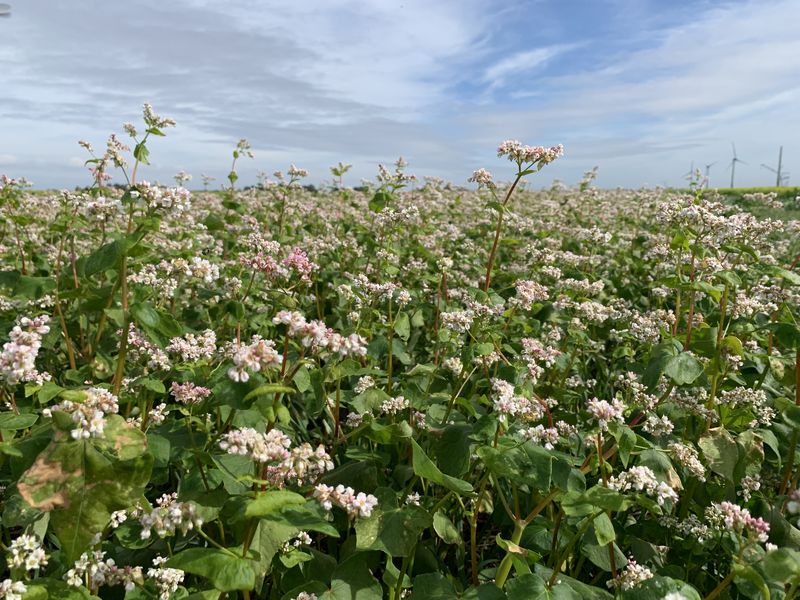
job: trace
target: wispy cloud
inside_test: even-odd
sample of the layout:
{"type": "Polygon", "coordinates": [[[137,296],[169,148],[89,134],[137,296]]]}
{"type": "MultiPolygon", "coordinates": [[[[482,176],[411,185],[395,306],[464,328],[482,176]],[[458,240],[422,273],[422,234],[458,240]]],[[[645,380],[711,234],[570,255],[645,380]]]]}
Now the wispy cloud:
{"type": "MultiPolygon", "coordinates": [[[[584,169],[599,163],[601,184],[679,183],[691,160],[708,163],[728,159],[731,139],[754,166],[767,159],[782,142],[788,170],[800,156],[800,61],[800,41],[794,27],[800,19],[800,4],[794,0],[739,0],[722,3],[694,0],[665,5],[654,0],[597,0],[574,12],[567,3],[519,2],[499,9],[478,0],[403,0],[391,3],[365,0],[316,0],[288,4],[273,0],[135,0],[125,4],[88,0],[79,6],[47,0],[26,0],[15,5],[13,18],[0,20],[0,154],[17,158],[2,170],[28,176],[42,186],[69,186],[88,181],[83,168],[78,166],[76,139],[87,138],[97,145],[123,121],[136,120],[141,101],[150,100],[159,112],[177,119],[179,127],[156,146],[148,176],[166,182],[177,169],[220,175],[237,138],[247,136],[257,151],[256,160],[243,165],[243,181],[253,180],[256,170],[271,171],[296,161],[320,181],[338,159],[354,163],[353,179],[374,175],[375,165],[404,154],[418,174],[436,174],[461,182],[473,168],[496,165],[493,150],[499,140],[511,137],[534,143],[565,143],[568,155],[539,176],[576,180],[584,169]]],[[[741,167],[742,182],[759,183],[763,168],[741,167]]]]}
{"type": "Polygon", "coordinates": [[[498,61],[486,69],[483,79],[493,87],[502,86],[510,76],[530,72],[542,66],[556,56],[574,48],[575,44],[558,44],[519,52],[498,61]]]}

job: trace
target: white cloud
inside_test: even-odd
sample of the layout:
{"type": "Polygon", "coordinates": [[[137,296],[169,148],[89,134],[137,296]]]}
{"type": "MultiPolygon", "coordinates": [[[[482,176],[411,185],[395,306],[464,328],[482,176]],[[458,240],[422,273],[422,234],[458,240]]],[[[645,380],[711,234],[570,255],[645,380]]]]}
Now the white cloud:
{"type": "Polygon", "coordinates": [[[487,68],[484,74],[484,80],[493,87],[501,86],[509,76],[531,71],[543,65],[556,56],[576,46],[569,44],[560,44],[519,52],[500,60],[487,68]]]}
{"type": "Polygon", "coordinates": [[[17,157],[13,155],[9,154],[0,154],[0,165],[12,165],[17,163],[17,157]]]}

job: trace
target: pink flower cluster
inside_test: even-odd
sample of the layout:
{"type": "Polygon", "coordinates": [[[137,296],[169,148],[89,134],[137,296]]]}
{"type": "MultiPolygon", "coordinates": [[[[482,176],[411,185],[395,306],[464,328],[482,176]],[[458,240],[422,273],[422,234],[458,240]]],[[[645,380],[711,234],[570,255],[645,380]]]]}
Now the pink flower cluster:
{"type": "Polygon", "coordinates": [[[172,396],[179,402],[186,405],[193,405],[199,403],[211,394],[211,390],[205,387],[198,386],[191,382],[182,383],[172,382],[171,389],[172,396]]]}
{"type": "Polygon", "coordinates": [[[587,402],[588,413],[597,420],[602,431],[607,431],[609,422],[616,421],[622,423],[624,422],[623,415],[625,408],[624,404],[620,400],[615,399],[610,403],[605,400],[600,400],[593,398],[587,402]]]}
{"type": "Polygon", "coordinates": [[[530,310],[533,304],[537,302],[543,302],[547,300],[549,296],[548,288],[536,282],[528,280],[518,280],[514,283],[517,296],[516,303],[524,310],[530,310]]]}
{"type": "Polygon", "coordinates": [[[287,325],[288,329],[287,334],[293,337],[300,337],[303,346],[317,350],[325,349],[339,354],[343,357],[348,356],[366,356],[367,347],[366,340],[359,335],[354,333],[348,336],[344,336],[327,327],[324,322],[317,320],[308,322],[301,313],[293,311],[280,311],[273,319],[273,323],[287,325]]]}
{"type": "Polygon", "coordinates": [[[290,252],[282,261],[283,265],[299,274],[302,281],[309,282],[311,273],[318,269],[318,265],[309,260],[306,252],[300,248],[294,247],[290,252]]]}
{"type": "Polygon", "coordinates": [[[754,535],[760,543],[767,542],[770,525],[760,517],[754,517],[750,514],[749,510],[727,501],[719,503],[713,503],[706,511],[706,517],[710,521],[718,526],[724,526],[725,529],[736,531],[738,533],[746,533],[754,535]]]}
{"type": "Polygon", "coordinates": [[[234,366],[228,370],[229,379],[239,382],[247,382],[250,376],[249,372],[257,373],[267,369],[279,368],[282,363],[282,356],[276,351],[274,342],[270,340],[265,340],[254,334],[249,345],[242,345],[235,349],[232,356],[234,366]]]}
{"type": "Polygon", "coordinates": [[[353,488],[340,485],[334,487],[323,484],[319,484],[315,488],[313,495],[327,511],[330,511],[334,505],[339,506],[347,512],[348,516],[352,518],[359,517],[368,517],[372,514],[372,510],[377,506],[378,502],[377,498],[373,495],[360,492],[356,494],[353,488]]]}
{"type": "Polygon", "coordinates": [[[23,317],[10,333],[10,341],[4,344],[0,357],[0,380],[9,385],[15,385],[20,382],[35,382],[39,384],[50,379],[50,375],[38,372],[35,366],[35,360],[41,347],[42,337],[50,331],[48,316],[40,316],[33,319],[23,317]]]}

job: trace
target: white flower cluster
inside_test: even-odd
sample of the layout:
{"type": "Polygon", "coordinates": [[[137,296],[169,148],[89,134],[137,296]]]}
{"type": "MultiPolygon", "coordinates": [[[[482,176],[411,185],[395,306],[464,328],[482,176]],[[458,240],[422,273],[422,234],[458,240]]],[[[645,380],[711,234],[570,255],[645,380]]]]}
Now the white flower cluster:
{"type": "Polygon", "coordinates": [[[724,390],[720,392],[717,402],[721,405],[725,405],[735,408],[745,407],[750,409],[756,418],[756,425],[760,424],[768,428],[775,416],[775,410],[768,403],[766,392],[761,389],[754,389],[742,387],[738,387],[728,390],[724,390]]]}
{"type": "Polygon", "coordinates": [[[468,331],[472,325],[476,314],[471,310],[462,311],[442,312],[440,316],[443,327],[459,333],[464,333],[468,331]]]}
{"type": "Polygon", "coordinates": [[[10,579],[6,579],[0,582],[0,599],[7,600],[22,600],[27,591],[27,587],[22,581],[14,581],[10,579]]]}
{"type": "Polygon", "coordinates": [[[374,380],[371,376],[367,375],[359,378],[359,379],[353,389],[356,394],[359,394],[363,393],[369,389],[373,388],[376,384],[374,380]]]}
{"type": "Polygon", "coordinates": [[[170,353],[178,354],[183,362],[192,362],[204,359],[212,359],[216,351],[216,334],[212,329],[207,329],[201,334],[188,333],[181,337],[172,338],[166,349],[170,353]]]}
{"type": "Polygon", "coordinates": [[[298,548],[304,545],[311,545],[313,540],[309,534],[305,531],[300,531],[293,540],[286,541],[281,548],[281,552],[285,553],[289,552],[293,548],[298,548]]]}
{"type": "Polygon", "coordinates": [[[507,421],[508,417],[519,417],[525,420],[531,421],[535,421],[541,418],[544,414],[544,409],[540,403],[515,394],[515,390],[513,384],[503,380],[493,378],[492,383],[493,390],[497,395],[493,402],[494,409],[498,414],[498,420],[503,423],[507,421]]]}
{"type": "Polygon", "coordinates": [[[741,496],[745,502],[749,501],[753,492],[760,490],[761,486],[761,480],[756,476],[752,475],[748,475],[742,478],[741,483],[742,489],[736,493],[741,496]]]}
{"type": "Polygon", "coordinates": [[[668,447],[680,464],[681,464],[700,481],[705,481],[706,479],[704,466],[700,460],[697,450],[691,446],[678,442],[672,442],[668,447]]]}
{"type": "Polygon", "coordinates": [[[347,414],[345,423],[347,427],[353,429],[360,426],[362,424],[364,415],[352,411],[347,414]]]}
{"type": "Polygon", "coordinates": [[[48,564],[48,557],[36,536],[26,534],[22,534],[11,542],[8,548],[10,555],[8,562],[12,568],[23,568],[27,571],[39,569],[48,564]]]}
{"type": "Polygon", "coordinates": [[[654,473],[649,467],[643,466],[635,466],[612,477],[608,481],[608,488],[622,492],[637,491],[646,493],[647,495],[655,498],[658,504],[663,506],[666,501],[677,502],[679,498],[677,493],[666,482],[659,482],[656,478],[654,473]]]}
{"type": "Polygon", "coordinates": [[[197,515],[196,506],[190,502],[177,502],[177,493],[163,494],[157,501],[157,505],[152,511],[141,514],[138,518],[142,528],[141,539],[150,539],[153,531],[161,538],[175,535],[176,530],[180,530],[184,535],[192,529],[201,527],[203,523],[202,519],[197,515]]]}
{"type": "Polygon", "coordinates": [[[554,449],[555,445],[559,442],[560,434],[558,429],[553,427],[546,428],[541,424],[527,429],[522,432],[523,437],[539,445],[543,445],[545,449],[550,450],[554,449]]]}
{"type": "Polygon", "coordinates": [[[643,582],[654,577],[653,572],[645,566],[637,564],[632,558],[628,563],[623,571],[614,579],[610,580],[607,584],[609,588],[616,588],[624,590],[628,590],[632,589],[643,582]]]}
{"type": "Polygon", "coordinates": [[[456,376],[460,376],[463,371],[463,363],[459,357],[450,357],[442,363],[442,367],[450,371],[456,376]]]}
{"type": "Polygon", "coordinates": [[[528,371],[527,376],[530,381],[535,384],[544,372],[545,368],[552,367],[562,352],[553,346],[549,346],[534,338],[522,338],[522,357],[526,364],[528,371]]]}
{"type": "Polygon", "coordinates": [[[257,373],[267,369],[277,369],[282,363],[282,356],[276,351],[274,342],[270,340],[265,340],[254,334],[249,345],[241,345],[235,348],[232,357],[234,365],[228,371],[229,378],[238,382],[247,382],[250,376],[249,372],[257,373]]]}
{"type": "Polygon", "coordinates": [[[281,480],[296,480],[299,485],[307,481],[311,481],[328,471],[332,470],[334,466],[330,456],[321,443],[315,450],[309,443],[304,443],[290,451],[290,455],[274,469],[279,475],[281,480]]]}
{"type": "Polygon", "coordinates": [[[383,414],[395,415],[404,410],[410,406],[410,401],[401,395],[396,397],[390,398],[382,402],[380,409],[383,414]]]}
{"type": "Polygon", "coordinates": [[[185,574],[182,570],[171,568],[161,567],[168,559],[158,556],[151,561],[155,568],[149,568],[147,574],[148,578],[154,582],[159,592],[159,600],[168,600],[177,589],[179,585],[183,582],[185,574]]]}
{"type": "Polygon", "coordinates": [[[662,416],[660,417],[654,414],[649,414],[643,426],[643,430],[657,437],[668,435],[673,431],[674,425],[670,419],[666,416],[662,416]]]}
{"type": "Polygon", "coordinates": [[[601,430],[608,431],[608,424],[613,421],[624,423],[623,415],[625,408],[624,404],[619,399],[615,399],[610,403],[605,400],[599,400],[595,397],[587,401],[587,407],[588,411],[593,418],[597,420],[601,430]]]}
{"type": "Polygon", "coordinates": [[[84,552],[74,564],[72,568],[67,571],[64,578],[69,586],[80,587],[88,581],[89,587],[95,589],[103,585],[123,585],[127,591],[133,590],[136,585],[143,585],[144,579],[141,567],[117,567],[113,559],[105,559],[105,552],[97,550],[90,552],[84,552]]]}
{"type": "Polygon", "coordinates": [[[365,339],[354,332],[348,336],[344,336],[327,327],[324,322],[317,320],[307,321],[302,314],[294,311],[280,311],[273,319],[273,324],[286,324],[288,328],[287,335],[295,337],[300,337],[302,345],[317,351],[326,350],[336,353],[343,357],[350,356],[365,356],[367,351],[367,344],[365,339]]]}
{"type": "Polygon", "coordinates": [[[789,513],[794,515],[800,513],[800,489],[794,489],[789,495],[789,499],[786,505],[786,508],[789,513]]]}
{"type": "MultiPolygon", "coordinates": [[[[147,367],[151,370],[167,370],[171,368],[170,360],[165,352],[147,339],[134,325],[130,325],[128,336],[128,354],[131,360],[135,361],[142,358],[146,360],[147,367]]],[[[121,330],[118,335],[121,335],[121,330]]]]}
{"type": "Polygon", "coordinates": [[[275,428],[266,433],[261,433],[249,427],[230,431],[225,434],[219,444],[220,448],[231,454],[247,456],[256,462],[262,464],[268,464],[267,477],[276,485],[281,487],[291,480],[300,484],[314,479],[324,473],[333,469],[334,465],[324,446],[319,445],[315,450],[308,442],[290,450],[291,440],[286,434],[275,428]]]}
{"type": "Polygon", "coordinates": [[[518,280],[514,283],[517,296],[515,300],[516,304],[524,310],[530,310],[535,302],[543,302],[547,300],[549,296],[548,288],[536,282],[528,280],[518,280]]]}
{"type": "Polygon", "coordinates": [[[563,155],[563,145],[559,145],[548,148],[540,146],[531,147],[533,146],[524,145],[520,142],[516,140],[505,140],[498,146],[497,153],[498,157],[506,156],[511,161],[515,162],[519,165],[530,164],[536,164],[542,166],[551,162],[563,155]]]}
{"type": "Polygon", "coordinates": [[[191,209],[191,192],[185,188],[181,187],[163,187],[152,185],[146,181],[141,181],[136,184],[137,191],[130,194],[134,195],[138,193],[147,204],[150,209],[163,209],[171,211],[179,215],[188,211],[191,209]]]}
{"type": "Polygon", "coordinates": [[[289,458],[290,454],[288,449],[291,445],[291,439],[279,429],[273,429],[266,433],[262,433],[252,428],[242,428],[226,432],[219,443],[220,448],[230,454],[236,454],[246,456],[259,463],[280,462],[289,458]]]}
{"type": "Polygon", "coordinates": [[[494,187],[493,179],[492,175],[489,171],[484,168],[479,169],[474,171],[472,175],[467,180],[468,182],[472,182],[476,183],[480,186],[494,187]]]}
{"type": "Polygon", "coordinates": [[[378,503],[377,497],[363,492],[356,494],[353,488],[341,485],[337,485],[335,488],[324,484],[320,484],[315,487],[313,495],[320,503],[326,511],[330,511],[334,505],[339,506],[347,512],[348,516],[352,518],[359,517],[369,517],[378,503]]]}
{"type": "Polygon", "coordinates": [[[41,346],[42,337],[49,332],[49,317],[44,315],[32,319],[25,317],[21,318],[18,323],[9,333],[10,341],[5,343],[0,354],[0,380],[11,386],[15,385],[21,382],[34,382],[39,384],[50,379],[49,375],[38,372],[35,366],[35,360],[41,346]]]}
{"type": "Polygon", "coordinates": [[[59,411],[69,413],[77,427],[71,431],[71,438],[76,439],[87,439],[91,437],[102,437],[104,433],[106,415],[118,413],[118,398],[108,390],[93,387],[85,390],[85,399],[81,402],[76,402],[65,400],[58,404],[43,410],[43,416],[52,417],[52,411],[59,411]]]}
{"type": "Polygon", "coordinates": [[[318,596],[314,593],[300,592],[296,597],[291,600],[318,600],[318,596]]]}

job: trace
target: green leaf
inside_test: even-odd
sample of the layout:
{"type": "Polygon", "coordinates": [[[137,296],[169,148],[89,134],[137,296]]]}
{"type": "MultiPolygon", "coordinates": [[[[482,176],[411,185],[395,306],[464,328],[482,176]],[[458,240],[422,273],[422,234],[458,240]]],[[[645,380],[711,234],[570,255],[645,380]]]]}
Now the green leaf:
{"type": "Polygon", "coordinates": [[[703,364],[689,352],[682,352],[679,354],[669,359],[664,368],[664,374],[671,378],[677,385],[683,385],[693,383],[703,372],[703,364]]]}
{"type": "Polygon", "coordinates": [[[372,575],[366,563],[360,554],[355,554],[336,567],[333,573],[330,589],[319,596],[320,600],[382,600],[383,596],[381,585],[372,575]]]}
{"type": "Polygon", "coordinates": [[[12,412],[2,412],[0,415],[0,430],[19,430],[26,429],[34,424],[38,419],[38,415],[32,414],[21,414],[17,415],[12,412]]]}
{"type": "MultiPolygon", "coordinates": [[[[128,508],[141,497],[149,481],[153,458],[147,452],[131,460],[120,460],[97,450],[90,441],[69,439],[68,434],[58,432],[53,442],[41,453],[33,464],[23,475],[18,483],[18,491],[30,506],[50,513],[51,524],[60,542],[67,561],[72,563],[88,548],[93,537],[105,528],[113,511],[128,508]]],[[[114,445],[122,442],[122,436],[104,443],[120,456],[127,456],[130,450],[114,445]]],[[[123,421],[122,417],[112,415],[123,421]]]]}
{"type": "Polygon", "coordinates": [[[734,480],[734,472],[739,459],[739,448],[736,442],[728,431],[723,428],[713,428],[701,437],[698,444],[703,453],[705,459],[712,471],[724,477],[733,483],[734,480]]]}
{"type": "Polygon", "coordinates": [[[135,303],[131,305],[130,310],[132,316],[136,324],[142,327],[147,328],[154,329],[158,327],[160,321],[159,314],[153,306],[147,303],[135,303]]]}
{"type": "Polygon", "coordinates": [[[760,593],[763,600],[770,600],[770,594],[768,586],[761,575],[751,566],[738,563],[734,563],[732,570],[734,574],[734,582],[736,583],[737,579],[747,581],[753,584],[760,593]]]}
{"type": "Polygon", "coordinates": [[[451,583],[440,573],[429,573],[418,575],[414,580],[411,600],[458,600],[459,597],[451,583]]]}
{"type": "Polygon", "coordinates": [[[27,583],[28,592],[23,596],[24,600],[88,600],[96,597],[91,595],[87,589],[83,587],[76,588],[69,585],[64,580],[41,577],[27,583]]]}
{"type": "Polygon", "coordinates": [[[308,500],[304,506],[286,506],[279,512],[268,513],[262,516],[264,523],[270,527],[274,524],[282,526],[290,526],[299,530],[305,530],[314,531],[338,538],[339,534],[337,530],[332,523],[326,520],[327,514],[315,500],[308,500]]]}
{"type": "Polygon", "coordinates": [[[292,589],[284,594],[281,598],[281,600],[295,600],[299,594],[304,592],[307,594],[316,594],[318,597],[324,593],[329,591],[329,587],[320,581],[308,581],[292,589]]]}
{"type": "Polygon", "coordinates": [[[102,246],[90,255],[86,260],[84,267],[84,271],[85,275],[89,276],[114,268],[124,255],[124,247],[123,243],[117,240],[106,244],[102,246]]]}
{"type": "Polygon", "coordinates": [[[292,380],[295,385],[300,393],[304,393],[310,389],[311,389],[311,382],[309,373],[307,368],[302,367],[297,370],[292,380]]]}
{"type": "Polygon", "coordinates": [[[510,580],[506,584],[505,588],[508,600],[580,600],[581,596],[564,584],[557,584],[552,588],[548,588],[544,579],[539,575],[532,573],[528,573],[510,580]]]}
{"type": "Polygon", "coordinates": [[[255,573],[249,561],[231,553],[216,549],[195,547],[179,552],[166,563],[167,567],[179,569],[192,574],[207,578],[217,590],[225,592],[241,590],[252,590],[255,586],[255,573]]]}
{"type": "Polygon", "coordinates": [[[668,577],[656,575],[656,576],[642,582],[637,585],[633,588],[622,592],[622,600],[661,600],[669,594],[674,593],[687,600],[701,600],[702,598],[695,588],[685,582],[668,577]]]}
{"type": "Polygon", "coordinates": [[[616,533],[613,524],[608,516],[605,512],[601,512],[593,521],[593,525],[596,539],[599,545],[605,545],[616,540],[616,533]]]}
{"type": "Polygon", "coordinates": [[[769,552],[765,556],[763,563],[764,572],[771,580],[779,582],[788,582],[800,577],[800,552],[787,548],[779,548],[769,552]]]}
{"type": "Polygon", "coordinates": [[[145,389],[149,390],[157,394],[166,394],[166,389],[162,381],[157,379],[149,378],[142,378],[136,382],[145,389]]]}
{"type": "Polygon", "coordinates": [[[433,447],[437,465],[444,473],[456,477],[461,477],[468,471],[471,453],[469,448],[473,442],[469,439],[473,429],[471,425],[463,424],[455,424],[446,426],[442,433],[434,440],[433,447]]]}
{"type": "Polygon", "coordinates": [[[389,204],[393,201],[393,197],[391,193],[383,190],[380,190],[375,193],[373,197],[369,202],[369,208],[374,212],[379,212],[389,204]]]}
{"type": "Polygon", "coordinates": [[[280,490],[259,493],[255,498],[248,503],[245,512],[245,516],[249,518],[259,518],[273,513],[280,512],[284,507],[304,505],[307,500],[299,494],[290,491],[280,490]]]}
{"type": "Polygon", "coordinates": [[[140,141],[142,142],[137,143],[133,151],[134,158],[143,164],[148,165],[150,164],[148,160],[149,155],[149,151],[146,146],[144,141],[140,141]]]}
{"type": "Polygon", "coordinates": [[[466,481],[447,475],[441,472],[425,453],[415,440],[411,439],[412,449],[412,461],[414,473],[421,477],[446,488],[461,495],[465,495],[471,493],[473,489],[472,485],[466,481]]]}
{"type": "Polygon", "coordinates": [[[46,277],[37,277],[21,275],[18,278],[14,287],[14,295],[20,297],[32,299],[37,299],[56,288],[56,282],[54,278],[46,277]]]}
{"type": "Polygon", "coordinates": [[[357,541],[356,547],[361,550],[381,550],[393,557],[400,557],[409,556],[420,538],[423,531],[431,526],[431,518],[427,511],[418,506],[409,505],[402,508],[384,511],[379,508],[373,511],[371,517],[358,519],[355,526],[357,541]]]}
{"type": "Polygon", "coordinates": [[[41,404],[45,404],[58,395],[64,391],[64,388],[55,384],[52,382],[46,382],[42,387],[37,393],[37,399],[41,404]]]}
{"type": "Polygon", "coordinates": [[[462,534],[442,510],[438,510],[433,517],[433,528],[437,535],[447,544],[453,544],[462,545],[464,541],[462,534]]]}
{"type": "Polygon", "coordinates": [[[273,394],[288,394],[295,393],[295,389],[289,386],[275,383],[262,385],[251,391],[244,396],[243,401],[247,401],[255,397],[273,394]]]}
{"type": "Polygon", "coordinates": [[[394,324],[394,330],[397,335],[404,340],[408,340],[410,335],[411,327],[409,316],[406,312],[401,311],[397,315],[394,324]]]}

